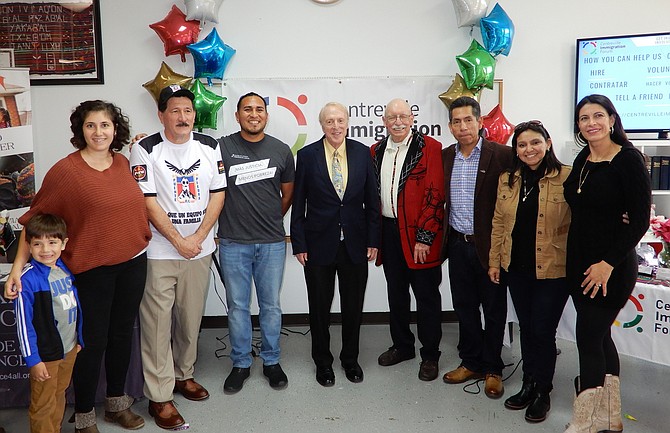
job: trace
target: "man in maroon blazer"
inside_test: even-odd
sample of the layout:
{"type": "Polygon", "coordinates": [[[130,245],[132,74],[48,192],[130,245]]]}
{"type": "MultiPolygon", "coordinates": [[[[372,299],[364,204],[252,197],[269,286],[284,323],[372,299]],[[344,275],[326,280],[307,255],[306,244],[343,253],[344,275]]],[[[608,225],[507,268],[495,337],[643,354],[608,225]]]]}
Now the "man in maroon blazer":
{"type": "Polygon", "coordinates": [[[382,244],[377,263],[383,265],[387,286],[390,314],[390,331],[393,344],[388,350],[379,356],[378,363],[383,366],[390,366],[415,357],[414,335],[410,329],[410,285],[416,298],[418,338],[422,345],[420,349],[421,361],[418,378],[425,381],[435,380],[438,374],[439,346],[441,338],[441,298],[439,287],[441,280],[441,249],[443,231],[444,197],[443,169],[441,155],[441,143],[412,129],[414,116],[408,103],[400,98],[388,102],[383,120],[389,135],[371,148],[377,174],[382,214],[382,244]]]}

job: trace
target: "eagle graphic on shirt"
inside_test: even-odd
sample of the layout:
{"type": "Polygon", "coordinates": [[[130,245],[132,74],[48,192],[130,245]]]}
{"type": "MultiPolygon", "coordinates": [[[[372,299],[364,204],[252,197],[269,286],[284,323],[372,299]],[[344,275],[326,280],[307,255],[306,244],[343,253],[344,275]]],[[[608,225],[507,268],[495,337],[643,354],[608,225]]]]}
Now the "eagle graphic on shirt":
{"type": "Polygon", "coordinates": [[[193,203],[197,201],[199,197],[198,175],[194,172],[200,167],[201,163],[200,158],[192,165],[185,169],[179,168],[165,159],[165,163],[170,170],[176,174],[173,177],[173,182],[175,198],[175,201],[179,203],[193,203]]]}

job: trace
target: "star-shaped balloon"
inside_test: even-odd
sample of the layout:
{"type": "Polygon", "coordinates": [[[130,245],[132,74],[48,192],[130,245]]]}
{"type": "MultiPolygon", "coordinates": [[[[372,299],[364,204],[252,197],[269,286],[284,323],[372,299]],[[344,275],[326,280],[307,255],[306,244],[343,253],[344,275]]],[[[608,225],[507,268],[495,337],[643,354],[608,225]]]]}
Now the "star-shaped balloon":
{"type": "Polygon", "coordinates": [[[218,13],[223,0],[184,0],[186,8],[186,18],[189,20],[198,20],[202,22],[209,22],[218,23],[218,13]]]}
{"type": "Polygon", "coordinates": [[[161,90],[169,85],[176,84],[186,88],[190,85],[192,78],[187,76],[176,73],[164,62],[162,62],[160,69],[153,80],[147,82],[142,85],[152,96],[157,103],[161,90]]]}
{"type": "Polygon", "coordinates": [[[197,41],[200,30],[200,23],[197,21],[188,21],[185,14],[177,7],[173,5],[170,11],[164,19],[158,22],[149,25],[158,35],[163,42],[166,56],[174,54],[180,54],[182,62],[186,62],[185,54],[188,53],[186,46],[197,41]]]}
{"type": "Polygon", "coordinates": [[[467,88],[466,84],[460,74],[456,74],[456,75],[451,85],[447,91],[439,95],[439,99],[444,103],[448,110],[453,101],[458,98],[462,96],[467,96],[479,100],[480,92],[475,92],[467,88]]]}
{"type": "Polygon", "coordinates": [[[488,52],[495,56],[502,54],[506,56],[509,54],[514,36],[514,25],[510,18],[500,4],[496,4],[491,13],[480,21],[481,34],[484,45],[488,52]]]}
{"type": "Polygon", "coordinates": [[[457,16],[458,27],[476,26],[480,24],[480,20],[485,16],[488,8],[488,0],[452,0],[453,5],[457,16]]]}
{"type": "Polygon", "coordinates": [[[209,90],[204,86],[200,80],[196,79],[190,89],[195,96],[194,103],[196,114],[194,128],[201,132],[204,128],[217,129],[217,113],[227,99],[227,98],[220,96],[209,90]]]}
{"type": "Polygon", "coordinates": [[[498,103],[487,115],[482,116],[482,120],[484,131],[484,135],[486,139],[505,145],[513,133],[514,129],[514,125],[509,122],[503,114],[499,104],[498,103]]]}
{"type": "Polygon", "coordinates": [[[460,55],[456,56],[456,60],[467,87],[469,90],[478,89],[484,86],[490,89],[494,88],[493,87],[496,59],[480,45],[474,38],[471,44],[467,51],[460,55]]]}
{"type": "Polygon", "coordinates": [[[225,44],[219,36],[215,27],[204,40],[187,46],[192,55],[194,60],[195,71],[194,78],[207,78],[208,85],[212,86],[212,78],[223,79],[225,69],[230,59],[237,52],[233,48],[225,44]]]}

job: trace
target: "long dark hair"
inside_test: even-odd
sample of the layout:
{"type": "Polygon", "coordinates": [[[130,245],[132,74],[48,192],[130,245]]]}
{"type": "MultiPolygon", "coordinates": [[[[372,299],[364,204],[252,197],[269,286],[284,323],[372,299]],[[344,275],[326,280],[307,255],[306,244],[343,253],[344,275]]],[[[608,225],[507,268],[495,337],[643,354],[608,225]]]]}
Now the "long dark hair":
{"type": "Polygon", "coordinates": [[[587,104],[597,104],[601,106],[607,111],[608,115],[614,118],[613,132],[611,132],[610,137],[613,142],[619,145],[626,145],[633,146],[625,132],[619,115],[610,99],[604,95],[596,94],[585,96],[577,105],[574,114],[574,132],[576,142],[583,146],[588,144],[580,132],[579,127],[579,111],[587,104]]]}
{"type": "MultiPolygon", "coordinates": [[[[518,157],[516,152],[518,136],[525,131],[530,130],[539,133],[544,138],[545,142],[551,138],[547,130],[540,121],[534,120],[520,123],[515,127],[512,142],[512,147],[514,150],[513,164],[508,170],[509,177],[508,184],[512,188],[514,181],[514,175],[517,171],[522,169],[525,165],[518,157]]],[[[556,156],[553,149],[554,147],[552,144],[547,150],[540,167],[544,167],[544,173],[538,173],[539,177],[544,177],[547,173],[558,172],[563,165],[556,156]]]]}
{"type": "Polygon", "coordinates": [[[109,148],[110,152],[114,151],[117,152],[130,142],[130,130],[128,117],[123,114],[120,108],[109,102],[98,100],[89,100],[81,103],[75,108],[70,117],[71,129],[73,135],[70,141],[77,149],[82,150],[86,148],[86,143],[83,132],[83,125],[85,120],[89,113],[102,111],[108,114],[115,127],[115,134],[112,142],[109,148]]]}

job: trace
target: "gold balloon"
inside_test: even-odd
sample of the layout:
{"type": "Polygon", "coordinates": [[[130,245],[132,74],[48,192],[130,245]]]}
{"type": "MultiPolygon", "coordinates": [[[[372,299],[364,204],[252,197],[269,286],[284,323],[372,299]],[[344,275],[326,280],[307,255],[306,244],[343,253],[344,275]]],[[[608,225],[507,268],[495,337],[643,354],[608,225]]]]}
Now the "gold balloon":
{"type": "Polygon", "coordinates": [[[175,84],[179,85],[185,88],[189,88],[193,78],[188,76],[183,75],[176,73],[164,62],[162,62],[161,67],[159,71],[153,80],[147,82],[142,85],[152,96],[157,103],[162,89],[170,85],[175,84]]]}
{"type": "Polygon", "coordinates": [[[481,92],[475,92],[467,87],[464,80],[460,74],[456,74],[456,75],[451,85],[447,91],[439,95],[440,99],[448,109],[453,101],[459,97],[466,96],[474,98],[480,101],[481,92]]]}

